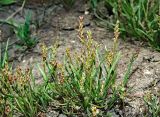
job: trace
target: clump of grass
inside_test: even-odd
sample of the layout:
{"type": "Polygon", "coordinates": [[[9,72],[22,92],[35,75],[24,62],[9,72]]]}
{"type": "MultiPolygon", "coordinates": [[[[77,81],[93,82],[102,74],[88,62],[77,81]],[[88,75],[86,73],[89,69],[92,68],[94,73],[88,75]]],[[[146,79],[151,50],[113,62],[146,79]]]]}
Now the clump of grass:
{"type": "MultiPolygon", "coordinates": [[[[15,115],[17,112],[19,116],[20,115],[28,117],[35,117],[40,110],[45,110],[45,108],[48,104],[49,100],[51,100],[51,94],[48,90],[46,86],[48,84],[41,84],[37,85],[35,84],[35,80],[32,74],[32,69],[30,68],[23,70],[19,67],[18,66],[17,70],[12,70],[11,66],[8,63],[8,50],[7,52],[8,44],[8,40],[7,43],[6,48],[4,54],[0,53],[0,93],[0,116],[4,117],[5,116],[9,117],[10,116],[15,116],[15,115]]],[[[1,37],[0,35],[0,39],[1,41],[1,37]]]]}
{"type": "Polygon", "coordinates": [[[31,37],[30,23],[31,15],[29,12],[26,16],[24,24],[17,24],[15,30],[15,32],[17,36],[24,44],[25,45],[29,48],[33,47],[36,43],[37,41],[35,38],[31,37]]]}
{"type": "Polygon", "coordinates": [[[44,61],[45,71],[49,71],[49,75],[45,73],[42,69],[40,69],[43,76],[47,82],[51,79],[48,76],[53,78],[53,92],[54,96],[53,99],[57,100],[60,104],[60,109],[65,113],[69,115],[78,114],[83,112],[91,116],[95,116],[100,113],[107,114],[107,110],[113,107],[117,100],[123,100],[126,91],[125,87],[129,77],[131,66],[135,57],[133,57],[130,63],[127,71],[122,83],[120,85],[116,86],[115,82],[117,77],[117,64],[121,54],[117,50],[118,45],[119,29],[119,22],[117,22],[115,29],[115,33],[113,49],[109,51],[110,50],[106,50],[104,55],[100,54],[99,46],[93,39],[92,34],[89,30],[85,36],[83,29],[83,17],[80,17],[79,21],[79,25],[78,36],[82,45],[80,52],[76,52],[71,55],[70,48],[66,49],[66,54],[64,59],[64,63],[60,63],[53,59],[48,61],[46,55],[46,49],[44,49],[43,59],[44,61]],[[102,113],[105,112],[99,110],[106,110],[106,113],[102,113]]]}
{"type": "MultiPolygon", "coordinates": [[[[26,15],[24,23],[20,23],[13,20],[12,19],[8,20],[1,20],[0,22],[6,24],[11,25],[13,28],[16,35],[19,40],[20,40],[21,44],[20,46],[25,45],[23,46],[27,46],[27,48],[31,48],[35,46],[35,44],[39,41],[34,37],[32,36],[30,27],[31,23],[30,25],[31,19],[31,14],[29,11],[26,15]]],[[[10,44],[9,46],[11,46],[10,44]]]]}
{"type": "Polygon", "coordinates": [[[135,58],[135,54],[132,58],[127,71],[122,82],[118,85],[116,85],[117,71],[117,64],[121,54],[118,50],[119,24],[119,22],[117,22],[114,33],[114,44],[112,50],[105,50],[104,54],[101,54],[99,45],[94,41],[92,35],[91,31],[84,32],[83,27],[83,17],[80,17],[79,22],[79,27],[78,34],[79,40],[82,46],[80,52],[76,52],[72,54],[69,48],[66,51],[64,58],[64,62],[58,62],[56,59],[57,46],[53,46],[52,48],[48,48],[42,43],[42,53],[43,67],[38,66],[39,70],[43,77],[43,82],[40,84],[36,84],[31,68],[24,70],[18,67],[14,72],[11,67],[9,67],[8,63],[5,63],[4,68],[0,70],[0,115],[5,116],[12,116],[16,114],[28,117],[32,117],[37,116],[38,112],[46,109],[46,108],[50,102],[57,102],[53,105],[56,109],[60,109],[64,113],[68,115],[82,115],[83,112],[89,116],[107,115],[107,112],[117,104],[117,102],[123,102],[127,90],[126,87],[127,82],[130,75],[131,66],[135,58]]]}
{"type": "MultiPolygon", "coordinates": [[[[114,17],[113,22],[117,20],[118,18],[120,21],[120,30],[122,35],[126,36],[126,35],[135,37],[137,39],[141,40],[146,41],[155,49],[160,51],[160,45],[159,41],[160,33],[160,15],[160,1],[158,0],[131,0],[133,1],[125,0],[106,0],[106,6],[111,6],[107,9],[112,10],[114,17]]],[[[108,21],[104,19],[103,21],[104,21],[110,26],[113,28],[114,23],[108,22],[108,21]]]]}
{"type": "Polygon", "coordinates": [[[160,115],[160,100],[158,95],[154,95],[150,93],[149,93],[145,95],[144,98],[145,103],[147,108],[147,113],[145,113],[145,116],[159,117],[160,115]]]}
{"type": "Polygon", "coordinates": [[[0,71],[0,93],[1,91],[0,98],[0,115],[3,116],[12,116],[16,114],[21,115],[27,117],[32,117],[37,116],[39,111],[44,110],[48,103],[52,98],[50,97],[51,95],[51,93],[50,93],[46,84],[35,84],[35,81],[32,74],[32,69],[26,68],[28,69],[23,70],[19,67],[15,70],[17,71],[12,71],[8,64],[5,64],[5,67],[1,70],[0,71]]]}

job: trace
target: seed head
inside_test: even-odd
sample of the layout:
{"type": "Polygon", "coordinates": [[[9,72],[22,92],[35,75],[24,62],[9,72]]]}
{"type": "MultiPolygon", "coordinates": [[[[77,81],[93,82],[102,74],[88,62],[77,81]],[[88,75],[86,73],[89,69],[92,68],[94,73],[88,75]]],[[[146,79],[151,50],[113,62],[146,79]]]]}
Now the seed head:
{"type": "Polygon", "coordinates": [[[96,115],[99,114],[99,108],[98,110],[96,106],[94,106],[91,108],[93,117],[94,117],[98,116],[96,115]]]}

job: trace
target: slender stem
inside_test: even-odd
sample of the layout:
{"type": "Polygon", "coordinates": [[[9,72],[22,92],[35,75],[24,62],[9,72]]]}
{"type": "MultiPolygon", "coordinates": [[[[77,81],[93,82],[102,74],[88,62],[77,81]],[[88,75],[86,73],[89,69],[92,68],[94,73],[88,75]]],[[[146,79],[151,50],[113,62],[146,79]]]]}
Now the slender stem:
{"type": "MultiPolygon", "coordinates": [[[[1,46],[2,42],[1,29],[0,31],[0,65],[2,61],[2,54],[1,56],[2,52],[1,50],[2,48],[2,44],[1,46]]],[[[1,64],[0,66],[1,68],[1,64]]]]}
{"type": "Polygon", "coordinates": [[[15,11],[14,13],[9,16],[6,20],[7,21],[11,19],[13,17],[18,13],[23,10],[25,4],[25,0],[24,0],[22,6],[15,11]]]}

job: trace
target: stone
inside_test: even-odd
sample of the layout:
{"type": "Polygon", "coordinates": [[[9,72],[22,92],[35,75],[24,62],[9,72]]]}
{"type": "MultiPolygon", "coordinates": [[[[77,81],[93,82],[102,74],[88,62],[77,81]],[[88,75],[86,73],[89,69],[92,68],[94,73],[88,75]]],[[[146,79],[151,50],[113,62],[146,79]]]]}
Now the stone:
{"type": "Polygon", "coordinates": [[[58,117],[59,113],[55,111],[49,111],[46,115],[46,117],[58,117]]]}

